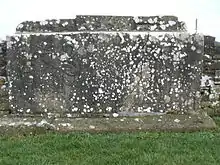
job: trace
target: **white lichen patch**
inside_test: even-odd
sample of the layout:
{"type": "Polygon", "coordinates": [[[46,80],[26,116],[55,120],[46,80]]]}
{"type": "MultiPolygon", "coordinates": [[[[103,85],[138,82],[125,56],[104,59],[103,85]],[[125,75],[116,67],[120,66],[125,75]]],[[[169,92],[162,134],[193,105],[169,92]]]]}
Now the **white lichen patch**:
{"type": "Polygon", "coordinates": [[[133,119],[138,122],[141,120],[138,118],[133,119]]]}
{"type": "Polygon", "coordinates": [[[35,124],[36,123],[30,122],[24,122],[23,124],[26,126],[31,126],[35,124]]]}
{"type": "Polygon", "coordinates": [[[90,125],[89,128],[91,129],[95,129],[96,127],[94,125],[90,125]]]}
{"type": "Polygon", "coordinates": [[[137,23],[141,22],[141,19],[138,17],[133,17],[133,20],[137,23]]]}
{"type": "Polygon", "coordinates": [[[193,45],[192,47],[191,45],[191,50],[195,51],[196,49],[197,48],[193,45]]]}
{"type": "Polygon", "coordinates": [[[63,23],[62,26],[67,26],[68,24],[67,20],[66,22],[63,23]]]}
{"type": "Polygon", "coordinates": [[[185,52],[180,54],[180,58],[183,58],[187,56],[187,54],[185,52]]]}
{"type": "Polygon", "coordinates": [[[66,116],[69,118],[73,116],[70,114],[66,114],[66,116]]]}
{"type": "Polygon", "coordinates": [[[66,53],[60,56],[60,58],[61,61],[67,61],[65,60],[69,59],[69,57],[67,53],[66,53]]]}
{"type": "Polygon", "coordinates": [[[9,100],[12,100],[14,97],[15,96],[9,96],[9,100]]]}
{"type": "Polygon", "coordinates": [[[211,76],[203,75],[201,81],[201,87],[209,86],[213,87],[211,86],[214,86],[214,81],[213,81],[211,76]]]}
{"type": "Polygon", "coordinates": [[[166,29],[166,26],[164,25],[160,25],[161,29],[164,30],[166,29]]]}
{"type": "Polygon", "coordinates": [[[153,24],[154,22],[154,21],[151,17],[149,20],[148,18],[148,23],[153,24]]]}
{"type": "Polygon", "coordinates": [[[181,121],[179,119],[175,119],[174,122],[179,123],[181,121]]]}
{"type": "Polygon", "coordinates": [[[157,28],[157,25],[154,25],[149,28],[153,31],[157,28]]]}
{"type": "Polygon", "coordinates": [[[113,113],[113,117],[118,117],[120,115],[117,113],[113,113]]]}
{"type": "Polygon", "coordinates": [[[147,107],[149,108],[143,109],[144,112],[149,112],[147,113],[151,112],[151,107],[147,107]]]}
{"type": "Polygon", "coordinates": [[[122,121],[122,122],[126,120],[123,118],[119,120],[122,121]]]}
{"type": "Polygon", "coordinates": [[[13,123],[9,123],[8,125],[11,126],[15,126],[15,125],[14,121],[13,123]]]}
{"type": "Polygon", "coordinates": [[[106,110],[107,111],[111,112],[112,111],[112,107],[107,107],[106,110]]]}
{"type": "Polygon", "coordinates": [[[165,103],[169,103],[171,99],[170,98],[168,95],[165,95],[164,98],[165,103]]]}
{"type": "Polygon", "coordinates": [[[44,26],[42,25],[47,25],[48,23],[48,21],[42,21],[41,20],[40,25],[44,26]]]}
{"type": "Polygon", "coordinates": [[[65,127],[70,127],[72,125],[69,123],[60,123],[57,125],[65,127]]]}
{"type": "Polygon", "coordinates": [[[16,27],[19,29],[23,28],[25,26],[22,24],[20,24],[16,27]]]}
{"type": "Polygon", "coordinates": [[[41,127],[45,125],[46,124],[50,124],[44,119],[43,119],[38,123],[36,125],[37,127],[41,127]]]}
{"type": "Polygon", "coordinates": [[[176,24],[176,22],[174,21],[168,21],[169,25],[172,26],[176,24]]]}

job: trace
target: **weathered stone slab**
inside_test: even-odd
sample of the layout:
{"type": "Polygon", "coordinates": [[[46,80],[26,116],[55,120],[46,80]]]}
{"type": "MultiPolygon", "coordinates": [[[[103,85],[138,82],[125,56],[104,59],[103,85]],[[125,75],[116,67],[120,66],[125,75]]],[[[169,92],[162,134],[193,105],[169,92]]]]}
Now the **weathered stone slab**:
{"type": "Polygon", "coordinates": [[[18,32],[36,32],[34,33],[43,32],[63,32],[84,31],[186,31],[186,27],[184,22],[178,21],[178,18],[174,16],[153,16],[147,17],[117,16],[95,16],[79,15],[74,19],[62,19],[56,20],[34,21],[26,21],[19,24],[16,30],[18,32]]]}
{"type": "Polygon", "coordinates": [[[209,129],[216,129],[217,127],[213,120],[209,116],[205,115],[181,115],[167,114],[165,115],[157,115],[142,117],[128,117],[106,118],[56,118],[55,120],[52,118],[32,117],[19,117],[7,116],[1,117],[0,124],[0,135],[26,135],[30,134],[33,135],[37,134],[46,133],[50,131],[55,132],[71,132],[76,131],[85,132],[120,132],[143,131],[151,131],[158,132],[164,131],[171,132],[169,131],[178,132],[182,132],[203,131],[209,129]]]}
{"type": "Polygon", "coordinates": [[[58,20],[52,19],[53,20],[35,21],[27,21],[23,22],[17,26],[16,31],[19,32],[60,32],[73,31],[77,31],[76,21],[73,19],[62,19],[58,20]]]}
{"type": "Polygon", "coordinates": [[[13,113],[50,115],[55,114],[78,117],[89,116],[95,116],[123,112],[135,113],[154,112],[166,113],[170,112],[179,113],[191,113],[198,109],[200,98],[200,80],[202,69],[203,39],[202,35],[191,35],[183,32],[177,33],[121,32],[87,32],[83,33],[79,32],[74,33],[46,34],[26,34],[13,36],[8,43],[8,53],[9,65],[8,70],[10,87],[9,92],[10,107],[13,113]]]}

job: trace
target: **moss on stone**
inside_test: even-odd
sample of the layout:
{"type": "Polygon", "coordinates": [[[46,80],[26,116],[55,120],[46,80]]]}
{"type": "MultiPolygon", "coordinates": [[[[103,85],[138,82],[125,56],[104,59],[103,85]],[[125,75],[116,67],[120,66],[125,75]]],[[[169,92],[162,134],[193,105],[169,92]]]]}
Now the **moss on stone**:
{"type": "Polygon", "coordinates": [[[220,104],[219,103],[215,103],[208,101],[210,102],[206,101],[208,102],[201,102],[201,109],[202,111],[207,113],[208,115],[212,117],[213,116],[220,116],[220,104]]]}
{"type": "Polygon", "coordinates": [[[24,135],[32,134],[45,133],[53,131],[58,132],[106,132],[120,132],[143,131],[143,132],[147,131],[162,132],[160,131],[173,132],[187,132],[205,130],[209,129],[209,130],[217,128],[215,123],[209,116],[205,115],[180,115],[168,114],[166,115],[152,115],[140,117],[135,117],[97,118],[61,118],[51,119],[39,117],[31,118],[33,117],[28,117],[24,118],[20,117],[16,117],[11,115],[5,116],[0,118],[0,134],[4,135],[13,134],[26,134],[24,135]]]}

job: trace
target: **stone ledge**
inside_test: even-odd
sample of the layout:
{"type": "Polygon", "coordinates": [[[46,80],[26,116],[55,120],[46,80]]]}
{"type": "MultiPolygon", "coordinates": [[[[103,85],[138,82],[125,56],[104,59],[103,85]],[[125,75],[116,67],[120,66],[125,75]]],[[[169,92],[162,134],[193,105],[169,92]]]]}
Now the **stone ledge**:
{"type": "Polygon", "coordinates": [[[16,29],[16,32],[22,32],[20,33],[29,32],[61,32],[82,31],[186,31],[185,23],[178,20],[178,17],[174,16],[147,16],[149,17],[141,16],[136,17],[128,16],[120,16],[90,15],[78,15],[72,19],[57,19],[59,20],[54,19],[41,21],[25,21],[19,24],[16,29]]]}
{"type": "Polygon", "coordinates": [[[157,131],[180,132],[185,132],[198,131],[217,128],[215,122],[209,116],[205,115],[181,115],[168,114],[164,115],[152,115],[141,117],[132,117],[98,118],[51,118],[33,117],[35,118],[27,117],[18,117],[7,115],[1,117],[0,124],[0,135],[36,134],[50,132],[72,132],[76,131],[85,132],[119,132],[142,131],[157,131]]]}

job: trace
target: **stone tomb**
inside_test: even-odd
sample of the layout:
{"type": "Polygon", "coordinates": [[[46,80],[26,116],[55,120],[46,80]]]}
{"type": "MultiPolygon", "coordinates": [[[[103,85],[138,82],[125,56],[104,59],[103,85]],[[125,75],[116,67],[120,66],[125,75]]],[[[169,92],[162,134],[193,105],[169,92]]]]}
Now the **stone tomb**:
{"type": "MultiPolygon", "coordinates": [[[[29,21],[21,23],[17,28],[17,32],[7,42],[7,47],[9,90],[9,105],[12,113],[21,116],[38,116],[49,118],[53,117],[58,118],[62,117],[67,119],[76,122],[78,118],[85,119],[88,117],[106,119],[105,122],[112,117],[141,116],[157,115],[155,123],[140,129],[150,129],[162,121],[162,115],[173,114],[187,116],[182,122],[189,120],[193,123],[195,119],[189,115],[200,114],[199,110],[200,96],[200,81],[202,70],[203,36],[199,34],[190,34],[186,31],[184,23],[179,21],[177,17],[172,16],[136,17],[108,16],[76,16],[76,19],[58,20],[50,20],[33,22],[29,21]]],[[[174,123],[179,124],[180,119],[171,117],[174,123]]],[[[88,129],[98,128],[90,123],[88,129]]],[[[107,129],[106,124],[98,130],[107,129]]],[[[210,127],[204,124],[200,123],[201,127],[210,127]]],[[[77,129],[70,124],[65,126],[77,129]]],[[[179,127],[177,125],[173,126],[174,129],[179,127]]],[[[141,121],[137,117],[136,122],[141,121]]],[[[119,121],[124,122],[124,118],[119,121]]],[[[194,124],[195,128],[199,125],[194,124]]],[[[206,119],[212,123],[210,119],[206,119]]]]}

